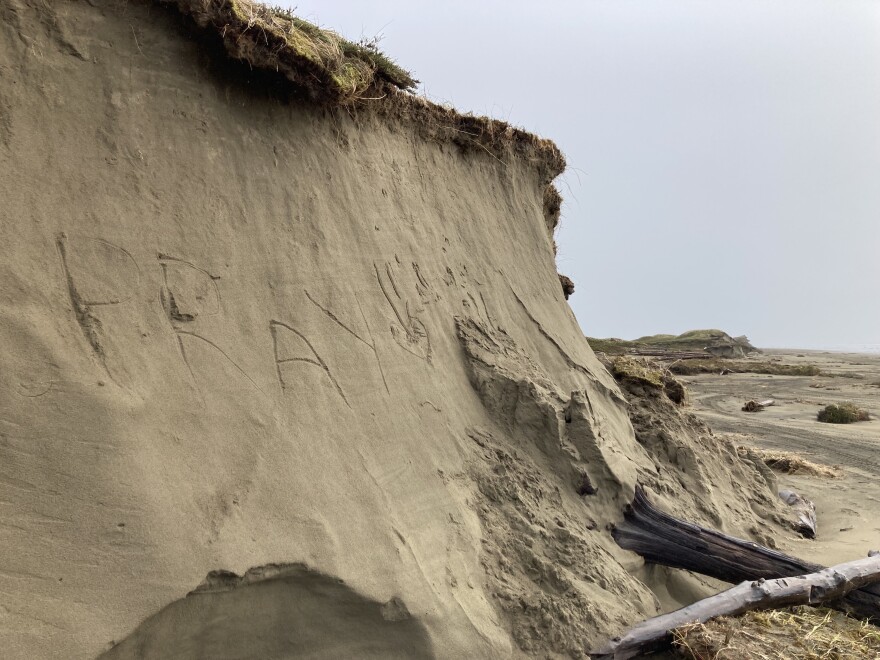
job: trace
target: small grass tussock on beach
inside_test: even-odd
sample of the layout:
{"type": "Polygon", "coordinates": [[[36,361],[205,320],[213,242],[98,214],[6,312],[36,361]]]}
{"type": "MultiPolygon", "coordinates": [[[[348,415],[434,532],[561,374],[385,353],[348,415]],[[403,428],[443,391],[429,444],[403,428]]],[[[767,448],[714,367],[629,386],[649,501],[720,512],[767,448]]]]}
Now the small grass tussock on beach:
{"type": "Polygon", "coordinates": [[[674,631],[674,645],[680,657],[692,660],[880,660],[880,629],[870,624],[824,608],[797,607],[789,609],[750,612],[737,618],[721,617],[703,624],[688,625],[674,631]]]}
{"type": "Polygon", "coordinates": [[[817,414],[817,419],[821,422],[835,424],[846,424],[864,421],[868,421],[870,417],[869,413],[850,402],[844,402],[839,404],[832,404],[827,406],[817,414]]]}
{"type": "Polygon", "coordinates": [[[837,478],[842,474],[839,468],[813,462],[796,453],[778,450],[771,450],[739,445],[736,449],[738,454],[744,457],[751,453],[756,456],[774,471],[787,474],[802,475],[807,475],[826,478],[837,478]]]}

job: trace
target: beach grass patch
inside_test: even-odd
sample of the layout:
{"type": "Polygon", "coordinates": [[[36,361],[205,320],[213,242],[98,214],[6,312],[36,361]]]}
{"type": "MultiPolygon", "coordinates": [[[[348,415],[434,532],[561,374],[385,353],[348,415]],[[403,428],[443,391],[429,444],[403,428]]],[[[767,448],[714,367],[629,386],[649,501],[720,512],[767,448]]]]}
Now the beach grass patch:
{"type": "Polygon", "coordinates": [[[754,611],[735,618],[720,617],[703,624],[692,624],[673,631],[675,648],[679,656],[691,660],[874,660],[880,657],[880,628],[865,622],[825,608],[796,607],[782,610],[754,611]]]}
{"type": "Polygon", "coordinates": [[[844,402],[839,404],[832,404],[827,406],[817,414],[817,419],[821,422],[835,424],[846,424],[864,421],[868,421],[870,417],[869,413],[850,402],[844,402]]]}
{"type": "Polygon", "coordinates": [[[827,478],[835,478],[841,476],[842,472],[839,468],[818,463],[811,461],[799,454],[780,450],[764,449],[747,446],[737,446],[737,453],[743,457],[753,454],[771,469],[779,473],[798,475],[806,475],[827,478]]]}

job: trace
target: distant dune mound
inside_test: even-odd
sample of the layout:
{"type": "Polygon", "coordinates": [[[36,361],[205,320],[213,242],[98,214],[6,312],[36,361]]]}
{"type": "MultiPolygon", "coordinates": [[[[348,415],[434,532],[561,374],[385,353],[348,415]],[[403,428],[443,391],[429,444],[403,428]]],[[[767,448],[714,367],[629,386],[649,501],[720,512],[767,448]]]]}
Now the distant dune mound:
{"type": "Polygon", "coordinates": [[[638,405],[596,359],[566,302],[555,267],[553,235],[560,205],[552,182],[565,165],[556,145],[499,121],[464,115],[412,95],[413,77],[368,45],[353,44],[290,16],[240,1],[0,0],[0,197],[3,201],[0,271],[0,591],[0,646],[6,659],[262,657],[573,657],[658,608],[633,555],[618,548],[608,532],[641,482],[659,507],[742,536],[765,534],[775,499],[758,471],[681,417],[658,389],[644,390],[653,403],[638,405]]]}
{"type": "Polygon", "coordinates": [[[721,330],[712,329],[690,331],[677,335],[661,334],[646,336],[634,340],[586,338],[594,350],[616,354],[628,352],[652,353],[657,351],[702,352],[723,358],[737,358],[761,352],[751,344],[746,336],[733,337],[721,330]]]}

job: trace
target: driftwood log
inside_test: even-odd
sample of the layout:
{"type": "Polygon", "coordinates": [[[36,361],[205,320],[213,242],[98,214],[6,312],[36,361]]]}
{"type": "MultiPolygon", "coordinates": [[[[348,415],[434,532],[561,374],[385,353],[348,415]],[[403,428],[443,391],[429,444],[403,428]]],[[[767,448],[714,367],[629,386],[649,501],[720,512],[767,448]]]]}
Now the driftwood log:
{"type": "Polygon", "coordinates": [[[775,399],[769,399],[761,401],[750,400],[746,402],[742,408],[743,411],[748,412],[758,412],[762,410],[766,407],[771,406],[775,404],[775,399]]]}
{"type": "MultiPolygon", "coordinates": [[[[650,503],[643,488],[638,485],[633,503],[625,510],[625,520],[612,530],[613,537],[621,547],[637,552],[648,562],[692,571],[734,584],[763,578],[767,580],[819,572],[824,566],[799,559],[774,550],[678,519],[659,510],[650,503]]],[[[828,602],[828,606],[860,618],[880,623],[880,586],[873,585],[852,591],[844,598],[828,602]]]]}
{"type": "Polygon", "coordinates": [[[674,629],[689,623],[697,622],[702,623],[719,616],[735,616],[751,610],[777,608],[795,605],[815,605],[830,600],[839,599],[855,589],[880,582],[880,554],[842,564],[807,575],[769,580],[745,581],[732,588],[674,612],[649,619],[637,625],[620,638],[616,638],[604,647],[590,654],[593,659],[624,660],[655,649],[669,640],[674,629]]]}
{"type": "Polygon", "coordinates": [[[817,517],[815,504],[809,500],[791,490],[783,490],[778,493],[780,498],[789,506],[790,506],[797,517],[794,527],[801,535],[807,538],[815,538],[817,534],[817,517]]]}

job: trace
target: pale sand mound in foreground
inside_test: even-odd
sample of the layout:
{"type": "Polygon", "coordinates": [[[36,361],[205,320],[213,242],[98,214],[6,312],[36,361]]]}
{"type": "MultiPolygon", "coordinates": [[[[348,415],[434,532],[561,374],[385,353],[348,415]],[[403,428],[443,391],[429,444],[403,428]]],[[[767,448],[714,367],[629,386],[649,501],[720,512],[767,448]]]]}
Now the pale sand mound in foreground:
{"type": "Polygon", "coordinates": [[[558,654],[575,655],[658,609],[654,593],[637,578],[640,559],[615,547],[607,530],[641,481],[669,511],[741,535],[766,535],[777,505],[759,472],[707,433],[662,414],[652,432],[635,437],[623,393],[592,353],[562,295],[553,258],[554,193],[547,187],[563,160],[550,144],[490,122],[473,121],[472,144],[448,138],[462,117],[390,92],[377,113],[362,105],[354,113],[297,99],[288,79],[229,59],[214,26],[202,33],[174,8],[152,2],[0,0],[0,190],[4,219],[0,226],[0,517],[0,647],[5,658],[164,658],[225,657],[486,657],[558,654]]]}

